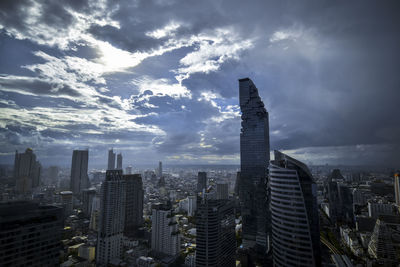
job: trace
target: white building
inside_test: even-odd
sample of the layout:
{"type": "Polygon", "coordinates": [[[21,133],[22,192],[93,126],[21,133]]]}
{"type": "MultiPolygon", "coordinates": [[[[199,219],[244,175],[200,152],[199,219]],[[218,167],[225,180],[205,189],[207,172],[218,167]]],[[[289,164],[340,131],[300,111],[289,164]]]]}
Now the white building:
{"type": "Polygon", "coordinates": [[[196,196],[188,196],[187,199],[188,199],[188,203],[187,208],[188,206],[187,213],[188,211],[188,216],[195,216],[195,214],[197,207],[197,201],[196,196]]]}
{"type": "Polygon", "coordinates": [[[179,235],[177,220],[173,214],[170,206],[158,203],[153,205],[152,210],[152,234],[151,247],[154,251],[162,253],[169,255],[177,255],[180,250],[180,233],[179,235]]]}
{"type": "Polygon", "coordinates": [[[389,203],[380,203],[368,202],[368,216],[374,218],[378,218],[379,215],[392,215],[393,213],[393,205],[389,203]]]}
{"type": "Polygon", "coordinates": [[[125,214],[125,206],[126,184],[122,174],[122,170],[108,170],[106,174],[106,179],[103,183],[101,189],[100,217],[96,256],[96,263],[100,266],[107,266],[112,260],[121,258],[122,249],[122,241],[124,228],[125,214]]]}

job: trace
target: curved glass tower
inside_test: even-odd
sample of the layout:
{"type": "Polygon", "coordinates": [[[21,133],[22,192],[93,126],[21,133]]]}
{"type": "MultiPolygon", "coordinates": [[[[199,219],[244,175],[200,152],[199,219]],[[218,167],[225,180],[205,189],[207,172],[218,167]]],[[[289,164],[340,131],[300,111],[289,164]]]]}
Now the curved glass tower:
{"type": "Polygon", "coordinates": [[[274,266],[321,266],[320,251],[320,240],[316,185],[308,168],[305,164],[278,151],[275,151],[275,160],[271,162],[269,169],[270,175],[271,203],[270,205],[272,218],[272,233],[273,255],[274,266]]]}

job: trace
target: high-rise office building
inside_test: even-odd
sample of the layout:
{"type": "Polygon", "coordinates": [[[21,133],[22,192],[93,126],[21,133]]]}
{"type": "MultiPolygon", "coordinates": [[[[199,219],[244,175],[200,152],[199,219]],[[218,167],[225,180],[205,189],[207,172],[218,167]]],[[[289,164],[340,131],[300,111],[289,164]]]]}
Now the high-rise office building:
{"type": "Polygon", "coordinates": [[[62,208],[53,206],[39,206],[37,203],[21,201],[22,202],[6,202],[0,203],[0,265],[5,266],[58,266],[59,262],[63,224],[63,213],[62,208]]]}
{"type": "Polygon", "coordinates": [[[113,149],[110,149],[108,152],[108,165],[107,170],[113,170],[115,169],[115,165],[116,155],[113,151],[113,149]]]}
{"type": "Polygon", "coordinates": [[[269,221],[270,215],[268,207],[269,197],[269,191],[267,187],[268,166],[270,157],[269,154],[269,119],[268,114],[253,82],[249,78],[239,79],[239,95],[240,107],[242,114],[242,125],[240,137],[240,164],[241,162],[239,196],[242,208],[243,228],[243,248],[253,247],[257,244],[261,248],[269,249],[270,226],[269,221]]]}
{"type": "Polygon", "coordinates": [[[217,183],[216,187],[217,195],[217,199],[228,199],[229,197],[229,184],[225,183],[217,183]]]}
{"type": "Polygon", "coordinates": [[[197,204],[196,223],[196,266],[200,267],[203,266],[235,266],[235,253],[236,249],[235,226],[235,218],[233,204],[227,200],[216,200],[213,196],[209,199],[209,194],[207,193],[200,197],[197,204]]]}
{"type": "Polygon", "coordinates": [[[73,153],[72,158],[71,171],[70,190],[76,195],[80,197],[81,194],[83,190],[88,188],[89,186],[88,169],[88,160],[89,154],[88,150],[74,150],[73,153]]]}
{"type": "Polygon", "coordinates": [[[198,172],[197,188],[197,192],[201,192],[204,190],[202,189],[207,189],[207,173],[205,172],[198,172]]]}
{"type": "Polygon", "coordinates": [[[114,259],[120,259],[122,255],[122,241],[124,228],[126,204],[126,181],[123,179],[122,170],[107,170],[106,174],[106,178],[101,187],[100,214],[98,237],[96,255],[96,263],[100,266],[106,266],[114,259]]]}
{"type": "Polygon", "coordinates": [[[178,254],[180,250],[180,236],[176,219],[171,208],[171,205],[158,203],[152,206],[152,232],[151,247],[156,253],[160,253],[168,255],[174,256],[178,254]]]}
{"type": "Polygon", "coordinates": [[[120,170],[124,169],[122,167],[122,162],[123,158],[121,153],[120,152],[117,156],[117,167],[115,167],[119,170],[120,170]]]}
{"type": "Polygon", "coordinates": [[[239,190],[241,186],[240,183],[240,172],[237,172],[235,183],[234,188],[234,192],[236,196],[239,196],[239,190]]]}
{"type": "Polygon", "coordinates": [[[197,200],[196,196],[188,196],[187,199],[187,210],[188,216],[195,216],[195,213],[197,209],[197,200]]]}
{"type": "Polygon", "coordinates": [[[126,174],[132,174],[132,166],[129,166],[125,168],[126,172],[126,174]]]}
{"type": "Polygon", "coordinates": [[[395,193],[395,197],[396,205],[399,206],[400,206],[400,175],[399,173],[395,173],[394,176],[394,181],[395,193]]]}
{"type": "Polygon", "coordinates": [[[130,175],[123,175],[123,179],[125,180],[126,184],[126,202],[125,219],[124,232],[126,236],[133,237],[137,232],[139,227],[141,227],[143,223],[143,201],[144,195],[143,184],[142,179],[140,174],[132,174],[130,175]]]}
{"type": "Polygon", "coordinates": [[[158,177],[162,177],[163,173],[162,163],[163,162],[159,161],[159,165],[157,170],[158,172],[158,177]]]}
{"type": "Polygon", "coordinates": [[[61,193],[60,191],[61,202],[64,209],[64,216],[70,216],[73,212],[73,192],[71,191],[62,191],[61,193]]]}
{"type": "Polygon", "coordinates": [[[15,154],[14,169],[14,177],[16,181],[16,191],[19,193],[25,193],[29,192],[34,188],[40,185],[40,177],[41,167],[40,163],[36,160],[36,156],[31,148],[27,148],[25,153],[20,153],[19,154],[17,150],[15,154]]]}
{"type": "Polygon", "coordinates": [[[82,210],[86,217],[90,218],[92,212],[92,208],[93,200],[96,195],[96,191],[94,188],[90,188],[88,189],[84,189],[82,193],[82,200],[83,208],[82,210]]]}
{"type": "Polygon", "coordinates": [[[95,196],[92,201],[91,211],[89,227],[92,230],[97,232],[99,227],[99,223],[100,207],[100,197],[96,196],[95,196]]]}
{"type": "Polygon", "coordinates": [[[320,240],[319,221],[317,198],[317,188],[311,173],[305,164],[278,151],[275,151],[275,160],[271,162],[270,169],[271,204],[272,224],[273,256],[274,266],[321,266],[320,240]]]}

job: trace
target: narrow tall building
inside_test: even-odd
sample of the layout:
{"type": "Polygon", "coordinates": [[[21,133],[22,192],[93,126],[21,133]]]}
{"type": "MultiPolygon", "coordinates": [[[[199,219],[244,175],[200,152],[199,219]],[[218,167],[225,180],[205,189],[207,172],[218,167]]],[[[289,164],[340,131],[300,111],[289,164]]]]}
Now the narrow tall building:
{"type": "Polygon", "coordinates": [[[19,154],[17,150],[15,154],[14,169],[14,178],[16,181],[16,191],[19,193],[26,193],[30,192],[34,188],[40,186],[40,177],[41,167],[40,163],[36,160],[36,156],[31,148],[27,148],[25,153],[20,153],[19,154]]]}
{"type": "Polygon", "coordinates": [[[243,247],[248,248],[253,247],[257,244],[260,248],[269,250],[269,246],[270,226],[269,221],[270,215],[268,207],[269,197],[267,186],[268,166],[270,158],[269,153],[269,121],[268,114],[253,82],[249,78],[239,79],[239,95],[240,107],[242,114],[242,125],[240,137],[240,163],[241,161],[239,196],[242,208],[243,228],[243,247]]]}
{"type": "Polygon", "coordinates": [[[70,189],[75,195],[80,196],[83,190],[88,188],[89,186],[88,169],[88,160],[89,154],[88,150],[74,150],[73,152],[72,159],[71,170],[70,189]]]}
{"type": "Polygon", "coordinates": [[[113,151],[113,149],[110,149],[108,152],[108,163],[107,170],[113,170],[115,169],[115,165],[116,155],[113,151]]]}
{"type": "Polygon", "coordinates": [[[198,172],[197,188],[197,192],[201,192],[204,190],[202,189],[207,189],[207,173],[205,172],[198,172]]]}
{"type": "Polygon", "coordinates": [[[82,193],[82,200],[83,208],[82,210],[86,217],[90,218],[90,217],[92,213],[92,206],[93,200],[96,195],[96,191],[94,188],[90,188],[88,189],[84,189],[82,193]]]}
{"type": "Polygon", "coordinates": [[[270,169],[271,204],[272,224],[273,256],[274,266],[321,266],[320,240],[319,221],[317,198],[317,188],[311,173],[305,164],[278,151],[275,151],[275,160],[271,162],[270,169]]]}
{"type": "Polygon", "coordinates": [[[143,184],[142,179],[140,174],[131,174],[129,175],[124,175],[123,178],[126,183],[126,204],[125,217],[124,234],[129,237],[134,237],[138,231],[138,230],[143,224],[143,201],[144,195],[143,184]]]}
{"type": "Polygon", "coordinates": [[[233,204],[227,200],[216,200],[213,195],[209,200],[209,194],[207,193],[200,198],[197,204],[196,223],[196,266],[201,267],[222,266],[231,267],[235,266],[236,241],[235,234],[235,218],[233,204]]]}
{"type": "Polygon", "coordinates": [[[123,158],[121,153],[120,152],[117,156],[117,165],[116,169],[120,170],[124,169],[122,167],[122,162],[123,158]]]}
{"type": "Polygon", "coordinates": [[[122,255],[122,241],[124,228],[126,204],[126,182],[123,178],[122,174],[122,170],[108,170],[106,173],[106,178],[101,187],[100,214],[98,237],[96,255],[96,263],[100,266],[108,266],[111,260],[116,259],[120,259],[122,255]]]}
{"type": "Polygon", "coordinates": [[[24,201],[19,202],[4,202],[0,203],[0,266],[59,266],[59,259],[60,255],[63,226],[63,212],[62,208],[53,206],[41,206],[37,203],[24,201]]]}
{"type": "Polygon", "coordinates": [[[217,195],[217,199],[229,199],[229,184],[227,183],[217,183],[216,187],[217,195]]]}
{"type": "Polygon", "coordinates": [[[159,161],[159,165],[157,171],[158,169],[158,177],[162,177],[163,173],[162,163],[163,162],[159,161]]]}
{"type": "Polygon", "coordinates": [[[152,206],[152,232],[151,247],[154,252],[168,255],[175,256],[179,253],[180,249],[180,236],[178,228],[177,221],[174,215],[170,205],[158,203],[152,206]]]}
{"type": "Polygon", "coordinates": [[[395,173],[394,177],[395,197],[396,205],[399,206],[400,206],[400,175],[399,173],[395,173]]]}

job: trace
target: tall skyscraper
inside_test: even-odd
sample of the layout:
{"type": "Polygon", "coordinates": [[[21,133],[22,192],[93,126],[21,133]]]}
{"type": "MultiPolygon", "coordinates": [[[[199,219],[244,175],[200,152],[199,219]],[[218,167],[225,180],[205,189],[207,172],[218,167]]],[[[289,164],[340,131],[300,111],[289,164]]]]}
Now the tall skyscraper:
{"type": "Polygon", "coordinates": [[[263,103],[259,96],[257,88],[249,78],[239,79],[239,94],[240,106],[242,114],[242,127],[240,137],[240,161],[241,163],[239,196],[242,208],[243,228],[243,244],[244,248],[254,247],[257,243],[258,247],[269,249],[269,244],[270,226],[269,221],[270,215],[268,207],[269,195],[267,187],[267,181],[269,158],[269,124],[268,113],[265,108],[263,103]]]}
{"type": "Polygon", "coordinates": [[[203,266],[235,266],[236,239],[235,236],[235,218],[233,204],[227,200],[215,200],[213,195],[209,200],[209,194],[207,193],[200,198],[197,204],[196,223],[196,266],[200,267],[203,266]]]}
{"type": "Polygon", "coordinates": [[[72,158],[71,171],[70,190],[76,195],[80,196],[83,190],[88,188],[89,186],[88,169],[88,150],[74,150],[73,153],[72,158]]]}
{"type": "Polygon", "coordinates": [[[201,192],[204,190],[202,189],[207,189],[207,173],[205,172],[198,172],[197,188],[197,192],[201,192]]]}
{"type": "Polygon", "coordinates": [[[129,175],[124,175],[123,178],[126,183],[126,200],[125,221],[124,232],[126,236],[133,237],[137,232],[139,227],[141,227],[143,223],[143,201],[144,195],[143,184],[142,179],[140,174],[133,174],[129,175]]]}
{"type": "Polygon", "coordinates": [[[96,195],[96,191],[94,188],[90,188],[88,189],[84,189],[82,193],[83,212],[84,213],[86,217],[90,218],[92,212],[92,208],[93,200],[96,195]]]}
{"type": "Polygon", "coordinates": [[[124,228],[126,204],[126,181],[123,179],[122,170],[107,170],[106,174],[106,178],[101,187],[100,216],[96,256],[96,263],[100,266],[107,266],[111,260],[121,258],[122,248],[122,241],[124,228]]]}
{"type": "Polygon", "coordinates": [[[273,256],[274,266],[321,266],[320,240],[319,221],[317,198],[317,188],[311,173],[305,164],[278,151],[275,151],[275,160],[271,162],[270,169],[271,204],[272,224],[273,256]]]}
{"type": "Polygon", "coordinates": [[[157,171],[158,169],[158,177],[162,177],[163,172],[162,163],[163,162],[159,161],[159,165],[157,171]]]}
{"type": "Polygon", "coordinates": [[[71,191],[62,191],[61,193],[60,191],[61,202],[64,209],[64,216],[66,217],[70,216],[73,212],[73,192],[71,191]]]}
{"type": "Polygon", "coordinates": [[[16,191],[19,193],[25,193],[29,192],[34,188],[40,185],[40,177],[41,167],[40,163],[36,160],[36,156],[31,148],[27,148],[25,153],[20,153],[19,154],[17,150],[15,154],[14,169],[14,177],[16,181],[16,191]]]}
{"type": "Polygon", "coordinates": [[[400,175],[399,173],[395,173],[394,176],[394,181],[395,193],[395,197],[396,205],[399,206],[400,206],[400,175]]]}
{"type": "Polygon", "coordinates": [[[59,262],[63,224],[63,213],[62,208],[51,206],[40,206],[36,203],[32,202],[20,201],[22,202],[6,202],[0,203],[0,266],[58,266],[59,262]]]}
{"type": "Polygon", "coordinates": [[[122,162],[123,158],[121,153],[120,152],[117,156],[117,168],[118,170],[122,170],[123,169],[122,166],[122,162]]]}
{"type": "Polygon", "coordinates": [[[180,250],[180,236],[176,219],[174,215],[170,205],[158,203],[152,206],[152,231],[151,248],[156,252],[168,255],[174,256],[178,254],[180,250]]]}
{"type": "Polygon", "coordinates": [[[113,151],[113,149],[110,149],[108,153],[108,165],[107,170],[113,170],[115,169],[115,165],[116,155],[113,151]]]}
{"type": "Polygon", "coordinates": [[[217,195],[217,199],[228,199],[229,197],[229,185],[226,183],[217,183],[216,187],[217,195]]]}

